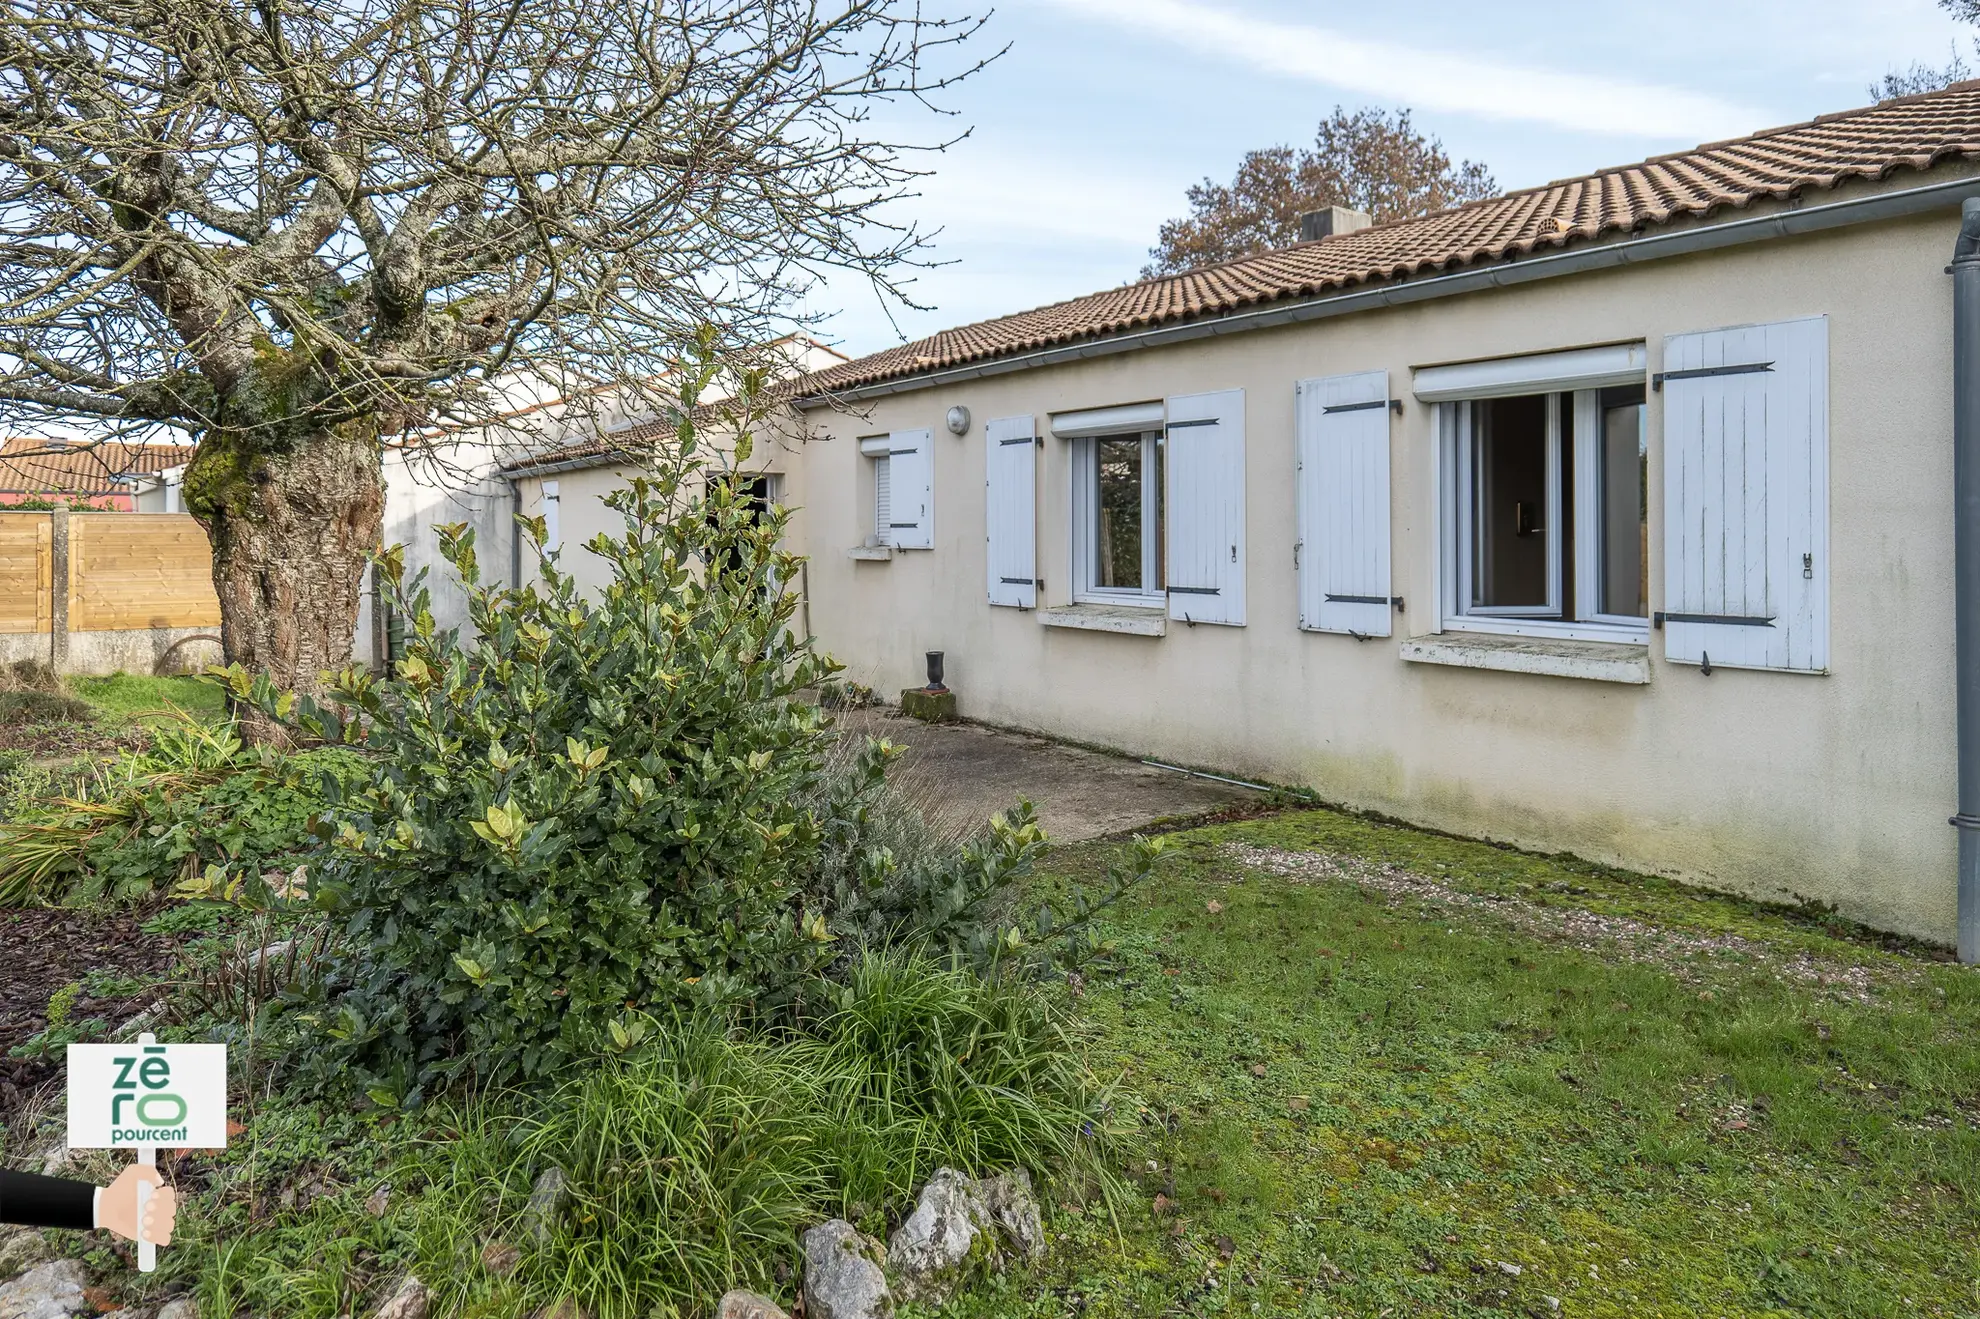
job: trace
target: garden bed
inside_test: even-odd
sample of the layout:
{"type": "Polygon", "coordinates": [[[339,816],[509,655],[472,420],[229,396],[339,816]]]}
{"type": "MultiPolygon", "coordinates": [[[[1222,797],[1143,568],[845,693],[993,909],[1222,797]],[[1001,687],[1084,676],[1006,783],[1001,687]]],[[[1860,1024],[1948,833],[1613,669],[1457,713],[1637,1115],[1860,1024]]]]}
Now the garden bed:
{"type": "Polygon", "coordinates": [[[157,984],[170,974],[180,945],[178,937],[146,932],[138,915],[51,908],[0,910],[0,967],[6,967],[5,992],[0,994],[0,1126],[37,1089],[60,1078],[64,1055],[58,1041],[41,1057],[17,1057],[12,1053],[48,1027],[49,1000],[72,984],[81,987],[66,1005],[66,1019],[80,1027],[97,1022],[76,1038],[100,1041],[156,998],[133,991],[157,984]]]}

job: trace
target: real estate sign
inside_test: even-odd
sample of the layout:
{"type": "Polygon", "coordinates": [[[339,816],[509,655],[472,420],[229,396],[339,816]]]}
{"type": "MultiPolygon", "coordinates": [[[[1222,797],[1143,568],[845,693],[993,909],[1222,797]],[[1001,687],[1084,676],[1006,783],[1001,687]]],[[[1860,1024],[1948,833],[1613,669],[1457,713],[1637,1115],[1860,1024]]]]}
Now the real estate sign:
{"type": "Polygon", "coordinates": [[[221,1044],[157,1044],[147,1035],[130,1044],[70,1044],[67,1050],[67,1097],[68,1143],[71,1148],[225,1147],[226,1141],[226,1046],[221,1044]]]}

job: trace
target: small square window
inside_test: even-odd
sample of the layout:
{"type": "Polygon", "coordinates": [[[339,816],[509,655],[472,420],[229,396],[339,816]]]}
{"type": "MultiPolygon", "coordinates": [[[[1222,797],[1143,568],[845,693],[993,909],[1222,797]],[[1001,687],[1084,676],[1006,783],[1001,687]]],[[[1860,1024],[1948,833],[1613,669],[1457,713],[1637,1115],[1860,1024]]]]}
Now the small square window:
{"type": "Polygon", "coordinates": [[[1161,604],[1164,600],[1163,470],[1164,444],[1159,431],[1085,437],[1073,441],[1074,599],[1092,603],[1161,604]]]}

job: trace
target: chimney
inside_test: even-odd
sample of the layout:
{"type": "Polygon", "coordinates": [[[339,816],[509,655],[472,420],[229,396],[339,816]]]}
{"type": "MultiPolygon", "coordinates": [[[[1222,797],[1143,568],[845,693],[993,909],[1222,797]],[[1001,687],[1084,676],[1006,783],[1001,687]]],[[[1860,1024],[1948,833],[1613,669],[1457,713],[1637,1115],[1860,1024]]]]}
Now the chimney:
{"type": "Polygon", "coordinates": [[[1300,240],[1304,242],[1350,233],[1372,226],[1373,220],[1368,213],[1337,205],[1303,213],[1300,218],[1300,240]]]}

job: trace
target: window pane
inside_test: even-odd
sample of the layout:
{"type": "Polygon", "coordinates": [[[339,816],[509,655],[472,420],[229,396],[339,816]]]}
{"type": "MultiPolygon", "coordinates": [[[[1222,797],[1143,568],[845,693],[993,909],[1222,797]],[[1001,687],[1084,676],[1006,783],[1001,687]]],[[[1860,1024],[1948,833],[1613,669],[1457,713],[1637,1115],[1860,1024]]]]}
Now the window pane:
{"type": "Polygon", "coordinates": [[[1141,436],[1100,438],[1095,441],[1097,504],[1094,587],[1105,589],[1141,589],[1143,577],[1143,452],[1141,436]]]}
{"type": "Polygon", "coordinates": [[[1547,501],[1546,402],[1544,395],[1474,402],[1475,447],[1473,493],[1473,608],[1543,607],[1549,603],[1548,546],[1545,523],[1547,501]]]}
{"type": "Polygon", "coordinates": [[[1643,388],[1611,389],[1603,392],[1601,497],[1602,527],[1601,611],[1606,614],[1647,617],[1647,445],[1643,388]]]}

